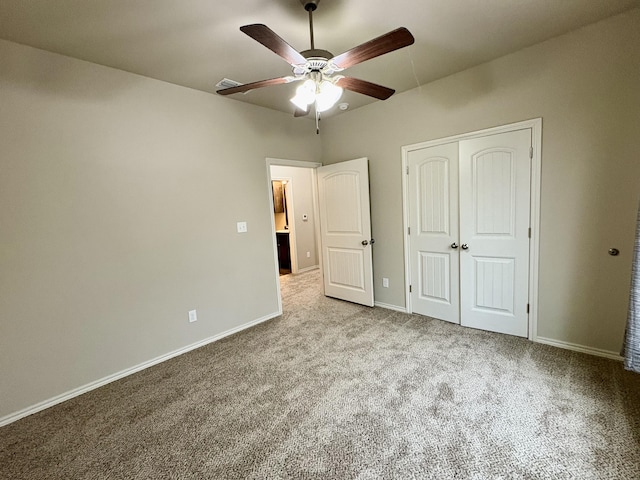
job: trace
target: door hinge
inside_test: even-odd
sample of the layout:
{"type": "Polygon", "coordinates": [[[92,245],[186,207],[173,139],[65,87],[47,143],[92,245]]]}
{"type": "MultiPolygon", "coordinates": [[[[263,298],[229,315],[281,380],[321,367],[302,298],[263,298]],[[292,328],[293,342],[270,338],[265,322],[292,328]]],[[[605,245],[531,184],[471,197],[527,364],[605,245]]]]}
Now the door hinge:
{"type": "Polygon", "coordinates": [[[528,238],[531,238],[532,231],[530,226],[528,229],[528,238]]]}
{"type": "Polygon", "coordinates": [[[527,306],[526,311],[528,315],[530,311],[530,304],[527,304],[527,306]]]}
{"type": "Polygon", "coordinates": [[[412,287],[413,286],[409,285],[409,292],[412,293],[412,287]]]}
{"type": "Polygon", "coordinates": [[[533,159],[533,147],[531,146],[530,145],[529,154],[530,159],[533,159]]]}
{"type": "Polygon", "coordinates": [[[406,174],[409,175],[409,166],[406,166],[406,174]]]}
{"type": "Polygon", "coordinates": [[[408,235],[410,235],[410,227],[408,227],[408,235]]]}

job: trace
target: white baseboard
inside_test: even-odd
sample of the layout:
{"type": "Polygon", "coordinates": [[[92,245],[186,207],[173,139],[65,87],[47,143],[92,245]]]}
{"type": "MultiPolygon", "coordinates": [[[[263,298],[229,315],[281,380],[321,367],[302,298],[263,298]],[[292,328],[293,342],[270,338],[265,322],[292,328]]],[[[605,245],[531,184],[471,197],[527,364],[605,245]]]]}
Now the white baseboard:
{"type": "Polygon", "coordinates": [[[310,271],[319,269],[319,265],[313,265],[315,266],[306,267],[297,271],[296,274],[304,273],[310,271]]]}
{"type": "Polygon", "coordinates": [[[533,340],[534,342],[553,346],[569,350],[606,358],[618,361],[623,361],[623,358],[617,352],[609,351],[567,342],[560,341],[548,338],[536,336],[533,340]]]}
{"type": "MultiPolygon", "coordinates": [[[[280,312],[275,312],[195,343],[173,351],[90,383],[0,418],[0,427],[7,425],[32,414],[36,413],[110,383],[183,354],[219,340],[266,321],[279,316],[280,312]]],[[[624,360],[618,353],[601,349],[556,340],[543,337],[535,337],[533,341],[539,343],[619,361],[624,360]]],[[[406,313],[406,308],[380,302],[375,302],[375,306],[404,313],[406,313]]],[[[312,270],[318,266],[308,268],[312,270]]]]}
{"type": "Polygon", "coordinates": [[[395,306],[397,305],[388,304],[380,302],[374,302],[374,306],[396,311],[404,313],[408,312],[407,311],[405,307],[395,306]]]}
{"type": "Polygon", "coordinates": [[[182,348],[173,351],[103,378],[23,409],[19,411],[0,418],[0,427],[7,425],[20,419],[53,406],[130,375],[175,357],[204,346],[266,321],[276,317],[281,314],[276,312],[226,331],[182,348]]]}

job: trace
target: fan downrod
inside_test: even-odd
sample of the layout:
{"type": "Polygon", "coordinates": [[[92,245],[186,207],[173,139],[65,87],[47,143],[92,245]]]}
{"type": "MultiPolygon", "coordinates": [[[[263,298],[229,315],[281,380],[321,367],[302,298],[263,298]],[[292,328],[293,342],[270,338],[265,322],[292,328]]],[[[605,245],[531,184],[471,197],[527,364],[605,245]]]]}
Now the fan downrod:
{"type": "Polygon", "coordinates": [[[300,0],[301,4],[303,5],[309,16],[310,41],[310,49],[315,50],[314,38],[313,25],[313,13],[316,9],[320,0],[300,0]]]}

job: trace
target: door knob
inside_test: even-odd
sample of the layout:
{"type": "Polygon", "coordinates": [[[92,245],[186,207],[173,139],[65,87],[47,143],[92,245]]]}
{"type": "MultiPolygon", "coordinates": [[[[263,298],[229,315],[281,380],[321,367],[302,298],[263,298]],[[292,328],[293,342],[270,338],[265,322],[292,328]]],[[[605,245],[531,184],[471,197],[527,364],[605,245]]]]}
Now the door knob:
{"type": "Polygon", "coordinates": [[[366,246],[370,243],[366,240],[364,240],[360,243],[364,246],[366,246]]]}
{"type": "Polygon", "coordinates": [[[454,242],[449,246],[453,249],[457,249],[458,248],[458,244],[455,242],[454,242]]]}
{"type": "Polygon", "coordinates": [[[461,247],[463,250],[467,250],[469,248],[468,244],[465,243],[461,245],[461,247]]]}
{"type": "Polygon", "coordinates": [[[369,243],[372,245],[375,243],[375,239],[372,238],[369,243]]]}

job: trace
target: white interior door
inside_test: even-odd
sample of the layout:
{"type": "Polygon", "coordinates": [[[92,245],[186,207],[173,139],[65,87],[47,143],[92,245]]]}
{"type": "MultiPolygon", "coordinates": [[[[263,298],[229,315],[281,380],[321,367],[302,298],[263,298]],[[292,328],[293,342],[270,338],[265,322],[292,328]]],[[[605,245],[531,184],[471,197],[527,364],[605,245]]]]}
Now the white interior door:
{"type": "Polygon", "coordinates": [[[526,129],[468,140],[460,141],[460,278],[461,325],[525,337],[528,333],[528,289],[529,267],[530,163],[531,129],[526,129]]]}
{"type": "Polygon", "coordinates": [[[325,295],[369,306],[374,306],[373,290],[371,230],[368,171],[368,160],[363,158],[317,168],[322,260],[325,295]]]}
{"type": "Polygon", "coordinates": [[[411,304],[413,312],[456,323],[460,323],[459,300],[459,279],[458,182],[458,142],[410,151],[407,158],[408,174],[409,220],[411,279],[411,304]]]}

